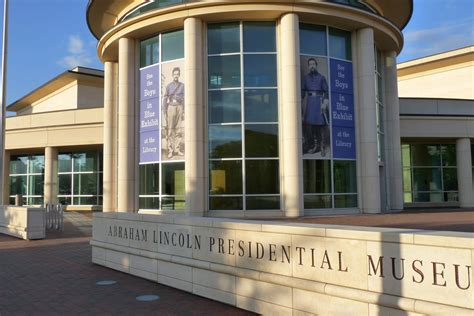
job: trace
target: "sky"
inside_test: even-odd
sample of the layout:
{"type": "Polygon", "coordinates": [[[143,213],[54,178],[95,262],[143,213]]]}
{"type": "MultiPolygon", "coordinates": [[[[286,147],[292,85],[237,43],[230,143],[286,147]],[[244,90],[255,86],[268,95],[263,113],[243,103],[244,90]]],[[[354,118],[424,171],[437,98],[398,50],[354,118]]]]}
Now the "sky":
{"type": "MultiPolygon", "coordinates": [[[[78,65],[86,67],[103,69],[103,65],[98,61],[96,50],[97,41],[91,34],[87,26],[85,15],[87,0],[9,0],[9,33],[7,77],[7,104],[12,103],[61,73],[78,65]]],[[[474,44],[474,0],[414,0],[414,9],[412,19],[404,30],[405,46],[398,58],[399,62],[410,60],[474,44]]],[[[0,12],[3,17],[3,3],[0,12]]],[[[392,0],[395,6],[398,0],[392,0]]]]}

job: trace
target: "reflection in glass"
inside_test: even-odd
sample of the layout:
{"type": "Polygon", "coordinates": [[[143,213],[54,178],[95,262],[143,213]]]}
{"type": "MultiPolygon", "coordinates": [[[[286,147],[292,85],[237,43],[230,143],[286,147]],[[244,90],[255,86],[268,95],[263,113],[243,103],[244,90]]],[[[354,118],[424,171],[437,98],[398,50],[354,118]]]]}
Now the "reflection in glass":
{"type": "Polygon", "coordinates": [[[73,177],[74,181],[74,185],[73,194],[76,195],[97,195],[97,174],[91,173],[93,174],[74,174],[73,177]]]}
{"type": "Polygon", "coordinates": [[[208,83],[209,89],[240,87],[241,83],[240,64],[240,55],[233,55],[231,56],[217,56],[209,57],[208,78],[208,83]]]}
{"type": "Polygon", "coordinates": [[[303,162],[304,186],[304,193],[331,193],[331,175],[330,160],[314,160],[304,159],[303,162]]]}
{"type": "Polygon", "coordinates": [[[159,197],[139,197],[139,208],[142,209],[159,209],[160,207],[160,201],[159,197]]]}
{"type": "Polygon", "coordinates": [[[18,195],[16,194],[26,195],[27,189],[27,176],[10,176],[10,195],[18,195]]]}
{"type": "Polygon", "coordinates": [[[184,58],[184,30],[175,31],[162,34],[162,62],[171,60],[184,58]]]}
{"type": "Polygon", "coordinates": [[[159,62],[159,36],[157,36],[140,42],[140,53],[141,51],[140,58],[140,65],[141,67],[145,67],[159,62]]]}
{"type": "Polygon", "coordinates": [[[44,156],[30,156],[29,163],[29,173],[44,173],[44,156]]]}
{"type": "Polygon", "coordinates": [[[443,171],[443,191],[458,191],[457,170],[457,168],[443,168],[442,173],[443,171]]]}
{"type": "Polygon", "coordinates": [[[207,32],[208,52],[209,55],[216,54],[232,53],[236,53],[240,51],[240,30],[238,21],[233,23],[215,24],[209,24],[207,32]]]}
{"type": "Polygon", "coordinates": [[[234,158],[242,156],[242,134],[240,125],[234,125],[230,126],[209,126],[209,154],[211,158],[234,158]]]}
{"type": "Polygon", "coordinates": [[[76,205],[97,205],[98,201],[97,202],[97,197],[74,197],[73,200],[73,204],[76,205]]]}
{"type": "Polygon", "coordinates": [[[139,182],[139,195],[159,195],[159,164],[147,164],[145,165],[140,165],[139,168],[140,175],[139,176],[140,181],[139,182]]]}
{"type": "Polygon", "coordinates": [[[278,122],[278,97],[276,89],[245,89],[244,92],[245,116],[245,122],[278,122]]]}
{"type": "Polygon", "coordinates": [[[357,193],[356,174],[356,161],[348,161],[336,160],[332,163],[334,163],[334,183],[335,193],[357,193]]]}
{"type": "Polygon", "coordinates": [[[440,166],[441,162],[440,151],[440,146],[436,145],[412,144],[411,146],[412,160],[413,166],[440,166]]]}
{"type": "Polygon", "coordinates": [[[58,177],[59,194],[62,195],[71,195],[72,193],[72,183],[71,179],[72,175],[70,174],[59,174],[58,177]]]}
{"type": "Polygon", "coordinates": [[[450,166],[452,167],[457,165],[456,156],[456,145],[454,144],[449,144],[447,145],[441,145],[441,150],[442,156],[443,166],[450,166]]]}
{"type": "Polygon", "coordinates": [[[29,176],[29,182],[28,195],[43,195],[44,189],[44,182],[43,175],[31,175],[33,176],[29,176]]]}
{"type": "Polygon", "coordinates": [[[246,194],[279,194],[280,190],[279,171],[279,160],[246,160],[245,164],[246,170],[246,194]]]}
{"type": "Polygon", "coordinates": [[[251,157],[255,158],[264,157],[278,157],[278,124],[246,124],[245,127],[245,149],[246,157],[251,157]]]}
{"type": "Polygon", "coordinates": [[[70,154],[59,154],[58,157],[58,172],[71,172],[72,170],[72,158],[70,154]]]}
{"type": "Polygon", "coordinates": [[[332,28],[329,28],[329,52],[331,57],[348,60],[352,60],[351,41],[351,34],[350,32],[332,28]]]}
{"type": "Polygon", "coordinates": [[[174,197],[163,197],[161,203],[161,209],[165,211],[170,210],[184,210],[185,208],[185,197],[183,196],[178,196],[174,197]]]}
{"type": "Polygon", "coordinates": [[[327,56],[327,48],[326,31],[326,27],[322,26],[307,24],[300,24],[300,53],[304,55],[314,55],[327,56]]]}
{"type": "Polygon", "coordinates": [[[276,55],[272,54],[263,54],[261,55],[244,55],[244,87],[277,87],[276,55]]]}
{"type": "Polygon", "coordinates": [[[355,194],[351,194],[353,195],[335,195],[334,198],[335,208],[353,208],[357,207],[357,195],[355,194]]]}
{"type": "Polygon", "coordinates": [[[11,175],[16,174],[26,174],[27,172],[28,158],[27,156],[21,157],[16,157],[12,156],[10,162],[10,173],[11,175]]]}
{"type": "Polygon", "coordinates": [[[209,209],[212,210],[242,210],[243,206],[243,202],[242,197],[210,197],[209,202],[209,209]]]}
{"type": "Polygon", "coordinates": [[[97,169],[97,152],[93,151],[92,152],[76,153],[73,154],[74,162],[74,172],[79,172],[96,171],[97,169]]]}
{"type": "Polygon", "coordinates": [[[413,168],[413,184],[415,192],[420,191],[442,191],[441,180],[441,172],[440,168],[413,168]]]}
{"type": "Polygon", "coordinates": [[[210,170],[209,189],[211,195],[228,194],[242,194],[242,161],[239,160],[235,161],[210,161],[210,170]]]}
{"type": "Polygon", "coordinates": [[[162,181],[162,195],[185,195],[185,186],[184,181],[185,183],[184,172],[184,161],[179,163],[162,163],[162,174],[163,172],[162,181]]]}
{"type": "Polygon", "coordinates": [[[307,209],[318,209],[331,208],[332,206],[332,196],[330,195],[305,195],[304,198],[304,208],[307,209]]]}
{"type": "Polygon", "coordinates": [[[276,41],[275,22],[243,22],[243,34],[244,44],[243,46],[244,52],[276,52],[276,41]]]}
{"type": "Polygon", "coordinates": [[[208,101],[209,115],[209,124],[218,123],[226,123],[241,122],[241,90],[215,90],[213,91],[209,91],[208,101]]]}
{"type": "Polygon", "coordinates": [[[249,210],[279,210],[280,208],[280,197],[278,196],[247,196],[246,201],[246,209],[249,210]]]}

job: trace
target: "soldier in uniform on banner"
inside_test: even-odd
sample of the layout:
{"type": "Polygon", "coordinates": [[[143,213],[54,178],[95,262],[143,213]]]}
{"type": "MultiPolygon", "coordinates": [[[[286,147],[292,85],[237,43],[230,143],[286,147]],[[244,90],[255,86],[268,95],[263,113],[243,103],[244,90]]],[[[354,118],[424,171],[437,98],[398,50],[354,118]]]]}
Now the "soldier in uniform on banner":
{"type": "Polygon", "coordinates": [[[303,121],[303,154],[311,154],[320,153],[320,157],[325,157],[330,145],[329,142],[329,107],[328,86],[326,78],[322,74],[318,72],[318,64],[315,58],[309,58],[307,62],[309,73],[303,76],[302,85],[302,103],[303,111],[302,115],[303,121]]]}
{"type": "Polygon", "coordinates": [[[184,156],[184,145],[183,141],[184,129],[184,84],[179,81],[181,71],[179,67],[174,67],[172,71],[172,77],[173,81],[169,83],[166,87],[163,99],[163,111],[166,134],[162,137],[166,137],[167,149],[167,158],[170,159],[177,155],[178,156],[184,156]]]}

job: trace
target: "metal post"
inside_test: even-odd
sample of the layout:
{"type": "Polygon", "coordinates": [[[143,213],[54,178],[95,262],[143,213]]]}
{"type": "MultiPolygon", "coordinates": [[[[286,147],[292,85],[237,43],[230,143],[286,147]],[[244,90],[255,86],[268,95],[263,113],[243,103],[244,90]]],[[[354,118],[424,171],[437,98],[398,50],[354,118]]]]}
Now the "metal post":
{"type": "Polygon", "coordinates": [[[0,129],[1,133],[0,140],[0,206],[5,205],[4,196],[3,192],[5,188],[4,179],[4,171],[5,137],[5,128],[6,106],[6,89],[7,61],[7,54],[8,32],[8,0],[4,0],[4,7],[3,30],[2,52],[2,56],[1,65],[2,69],[0,83],[1,81],[0,90],[0,129]]]}

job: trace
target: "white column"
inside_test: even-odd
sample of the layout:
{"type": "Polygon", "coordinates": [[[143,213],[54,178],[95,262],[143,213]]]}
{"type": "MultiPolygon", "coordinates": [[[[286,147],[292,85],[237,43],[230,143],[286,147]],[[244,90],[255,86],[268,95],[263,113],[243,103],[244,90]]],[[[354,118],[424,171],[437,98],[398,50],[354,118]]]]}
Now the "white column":
{"type": "Polygon", "coordinates": [[[58,201],[58,149],[54,147],[45,147],[45,162],[44,185],[44,203],[51,203],[56,204],[58,201]]]}
{"type": "Polygon", "coordinates": [[[380,213],[381,209],[380,190],[380,180],[377,150],[376,102],[375,89],[375,75],[374,36],[373,29],[369,28],[357,30],[357,67],[358,71],[357,78],[359,91],[358,92],[357,108],[358,112],[358,125],[360,140],[358,147],[361,162],[360,179],[361,186],[359,189],[361,192],[361,197],[360,206],[363,213],[380,213]]]}
{"type": "Polygon", "coordinates": [[[280,119],[281,129],[281,143],[282,183],[283,192],[282,193],[283,207],[286,217],[296,217],[304,215],[303,189],[302,142],[301,109],[300,68],[299,43],[299,19],[297,14],[292,13],[288,13],[281,18],[280,29],[281,38],[280,39],[280,65],[281,71],[280,75],[281,102],[280,119]]]}
{"type": "Polygon", "coordinates": [[[204,113],[203,90],[203,66],[202,23],[200,19],[194,18],[187,18],[184,23],[185,55],[184,78],[185,76],[185,179],[186,201],[186,214],[193,216],[204,216],[205,200],[207,191],[205,177],[207,169],[205,165],[204,150],[204,113]]]}
{"type": "Polygon", "coordinates": [[[385,104],[387,123],[385,131],[386,135],[387,155],[386,159],[388,175],[388,196],[390,209],[395,210],[403,210],[403,190],[402,169],[401,152],[400,129],[400,109],[398,91],[396,52],[391,51],[386,53],[385,57],[385,104]]]}
{"type": "Polygon", "coordinates": [[[116,184],[117,174],[116,156],[117,154],[117,79],[116,75],[117,71],[117,63],[108,61],[104,65],[104,126],[103,149],[103,212],[111,212],[116,211],[117,183],[116,184]]]}
{"type": "Polygon", "coordinates": [[[461,139],[457,139],[456,144],[457,170],[458,183],[458,187],[460,207],[465,208],[470,208],[474,207],[474,194],[473,189],[472,166],[471,143],[469,138],[463,138],[461,139]]]}
{"type": "Polygon", "coordinates": [[[117,212],[135,212],[135,171],[136,167],[135,154],[135,100],[136,80],[135,75],[136,71],[135,58],[135,40],[128,38],[121,38],[119,41],[119,59],[118,90],[118,170],[117,185],[118,183],[117,193],[118,197],[117,202],[117,212]]]}

